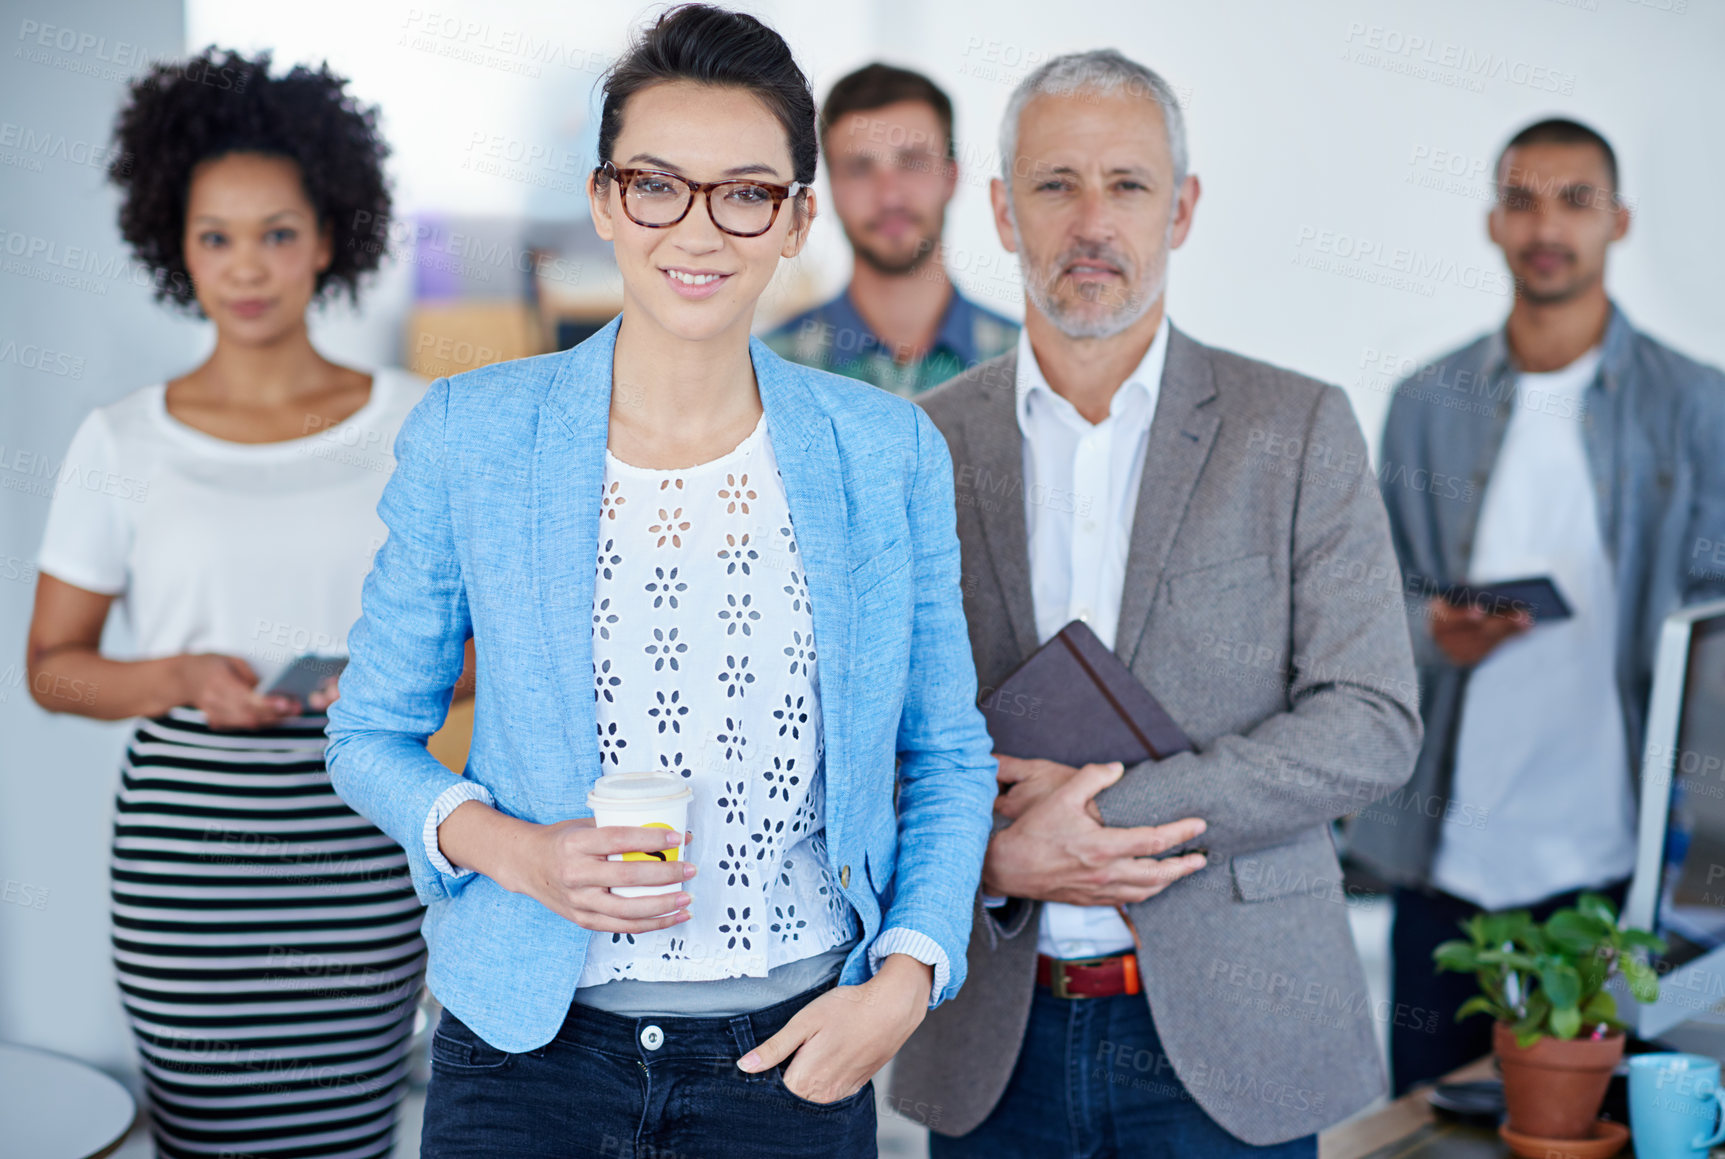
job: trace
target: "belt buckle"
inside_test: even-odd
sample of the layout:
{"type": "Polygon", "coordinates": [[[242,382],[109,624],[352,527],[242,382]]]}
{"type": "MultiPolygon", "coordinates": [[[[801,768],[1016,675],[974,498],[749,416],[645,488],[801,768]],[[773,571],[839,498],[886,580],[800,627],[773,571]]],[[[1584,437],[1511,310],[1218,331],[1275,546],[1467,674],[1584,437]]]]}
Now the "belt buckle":
{"type": "Polygon", "coordinates": [[[1076,959],[1055,959],[1050,974],[1051,989],[1055,997],[1072,1000],[1079,1000],[1095,997],[1092,995],[1072,993],[1068,991],[1066,966],[1095,967],[1100,966],[1108,960],[1108,955],[1090,958],[1076,959]]]}

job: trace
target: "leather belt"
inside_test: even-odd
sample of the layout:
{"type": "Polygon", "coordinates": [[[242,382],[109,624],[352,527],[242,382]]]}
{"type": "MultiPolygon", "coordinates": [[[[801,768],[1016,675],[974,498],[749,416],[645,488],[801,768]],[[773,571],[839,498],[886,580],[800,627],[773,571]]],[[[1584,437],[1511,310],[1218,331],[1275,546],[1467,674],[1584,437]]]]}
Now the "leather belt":
{"type": "Polygon", "coordinates": [[[1105,957],[1080,959],[1058,959],[1038,954],[1036,980],[1038,985],[1051,989],[1056,997],[1075,999],[1135,994],[1141,992],[1137,958],[1133,952],[1105,957]]]}

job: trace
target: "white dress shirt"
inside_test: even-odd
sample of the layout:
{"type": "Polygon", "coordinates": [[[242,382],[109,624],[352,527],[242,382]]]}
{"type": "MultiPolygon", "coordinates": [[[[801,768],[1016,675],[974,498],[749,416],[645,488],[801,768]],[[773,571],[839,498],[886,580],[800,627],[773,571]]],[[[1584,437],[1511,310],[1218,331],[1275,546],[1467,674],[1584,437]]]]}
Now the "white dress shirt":
{"type": "Polygon", "coordinates": [[[1583,437],[1584,394],[1599,372],[1598,349],[1557,371],[1518,377],[1516,405],[1485,492],[1467,579],[1474,584],[1549,574],[1574,610],[1573,618],[1540,625],[1499,645],[1469,676],[1459,728],[1452,791],[1458,815],[1484,819],[1477,825],[1447,824],[1432,868],[1437,887],[1491,910],[1524,905],[1570,890],[1615,882],[1631,874],[1636,856],[1635,813],[1624,724],[1614,679],[1616,608],[1612,568],[1603,541],[1583,437]]]}
{"type": "MultiPolygon", "coordinates": [[[[1032,590],[1039,644],[1047,641],[1073,620],[1083,619],[1109,649],[1115,644],[1133,522],[1168,345],[1169,323],[1166,313],[1142,361],[1111,398],[1108,416],[1094,426],[1047,384],[1024,330],[1019,336],[1015,407],[1023,440],[1024,496],[1032,590]]],[[[1059,959],[1095,957],[1133,950],[1133,934],[1114,907],[1047,902],[1041,910],[1038,951],[1059,959]]]]}

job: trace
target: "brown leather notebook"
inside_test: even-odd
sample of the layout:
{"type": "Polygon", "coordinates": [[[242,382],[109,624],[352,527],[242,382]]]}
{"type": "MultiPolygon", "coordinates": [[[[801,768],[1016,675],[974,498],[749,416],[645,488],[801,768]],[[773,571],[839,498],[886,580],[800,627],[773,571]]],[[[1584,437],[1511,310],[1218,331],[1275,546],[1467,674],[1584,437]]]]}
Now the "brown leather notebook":
{"type": "Polygon", "coordinates": [[[1117,761],[1130,765],[1194,749],[1192,743],[1155,698],[1082,621],[1071,622],[1014,670],[997,688],[985,691],[978,701],[997,753],[1029,759],[1051,760],[1071,766],[1117,761]]]}

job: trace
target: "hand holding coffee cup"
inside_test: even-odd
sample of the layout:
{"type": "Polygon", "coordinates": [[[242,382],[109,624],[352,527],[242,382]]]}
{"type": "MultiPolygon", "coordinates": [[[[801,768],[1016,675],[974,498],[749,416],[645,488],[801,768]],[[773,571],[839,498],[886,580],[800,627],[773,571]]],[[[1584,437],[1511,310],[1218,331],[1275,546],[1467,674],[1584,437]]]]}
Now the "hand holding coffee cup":
{"type": "MultiPolygon", "coordinates": [[[[587,804],[594,812],[595,824],[600,827],[635,827],[681,834],[685,832],[692,793],[688,785],[675,773],[655,771],[623,772],[600,777],[588,795],[587,804]]],[[[680,846],[645,845],[609,855],[611,861],[670,863],[680,861],[680,846]]],[[[610,892],[625,897],[640,897],[675,892],[681,887],[681,877],[662,885],[613,885],[610,892]]]]}
{"type": "MultiPolygon", "coordinates": [[[[588,799],[597,816],[538,825],[492,814],[504,827],[495,872],[488,871],[477,857],[463,863],[490,873],[505,889],[534,898],[551,911],[584,928],[598,932],[640,934],[688,921],[691,896],[682,886],[697,873],[695,866],[681,859],[690,792],[673,777],[660,781],[622,780],[640,773],[601,778],[588,799]]],[[[457,809],[486,810],[485,806],[470,801],[457,809]]]]}

